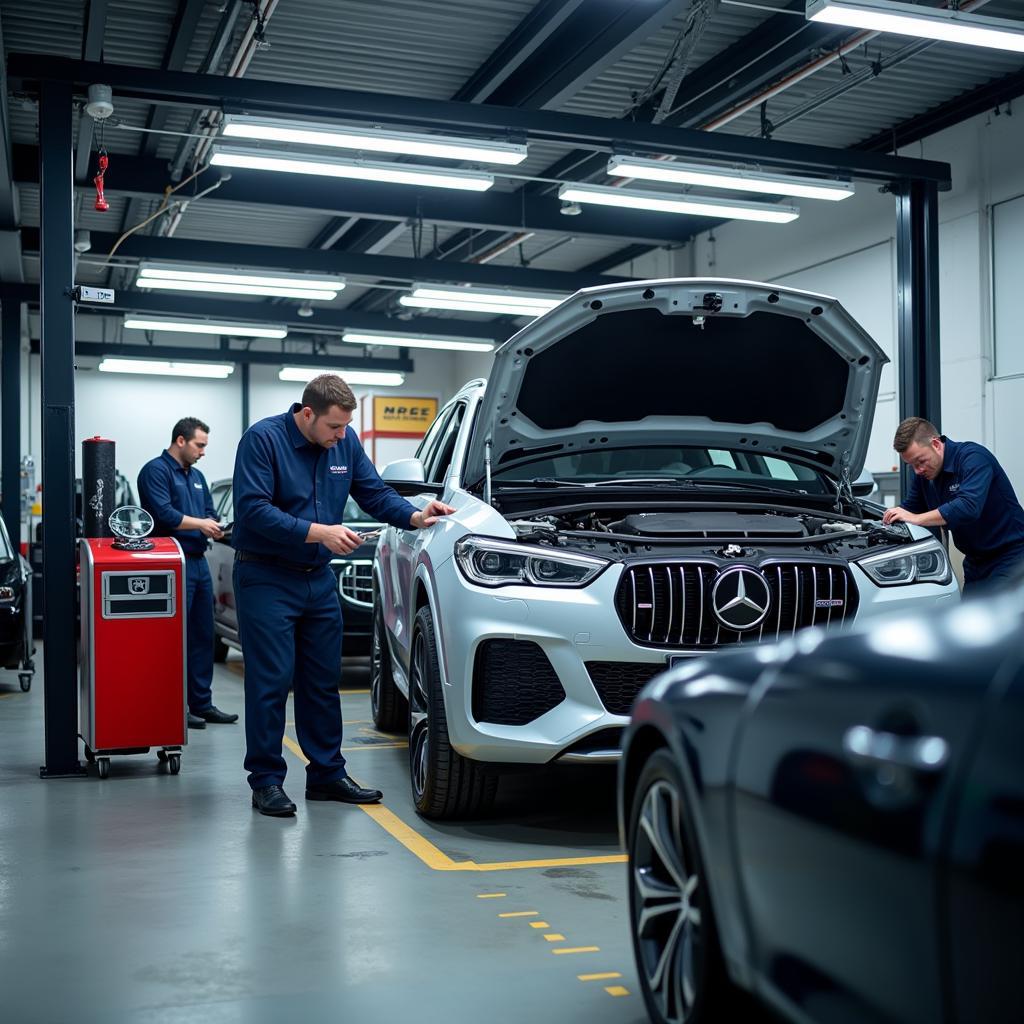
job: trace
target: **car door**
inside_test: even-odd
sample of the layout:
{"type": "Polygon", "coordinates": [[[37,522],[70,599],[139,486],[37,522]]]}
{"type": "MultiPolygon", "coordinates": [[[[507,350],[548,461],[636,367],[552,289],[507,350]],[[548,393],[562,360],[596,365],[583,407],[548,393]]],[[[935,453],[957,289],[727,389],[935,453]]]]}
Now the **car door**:
{"type": "MultiPolygon", "coordinates": [[[[207,559],[211,573],[214,597],[214,619],[234,637],[237,633],[237,613],[234,599],[232,577],[234,552],[230,544],[230,529],[222,539],[213,541],[207,553],[207,559]]],[[[211,487],[211,500],[220,523],[233,523],[232,481],[217,481],[211,487]]]]}
{"type": "MultiPolygon", "coordinates": [[[[937,856],[951,789],[980,713],[992,656],[976,651],[969,669],[949,661],[942,636],[922,620],[895,620],[864,634],[835,637],[816,650],[797,653],[762,685],[740,735],[735,761],[734,820],[737,872],[746,906],[758,973],[766,984],[820,1024],[885,1023],[930,1024],[943,1019],[937,856]]],[[[821,638],[806,633],[797,647],[815,646],[821,638]]]]}

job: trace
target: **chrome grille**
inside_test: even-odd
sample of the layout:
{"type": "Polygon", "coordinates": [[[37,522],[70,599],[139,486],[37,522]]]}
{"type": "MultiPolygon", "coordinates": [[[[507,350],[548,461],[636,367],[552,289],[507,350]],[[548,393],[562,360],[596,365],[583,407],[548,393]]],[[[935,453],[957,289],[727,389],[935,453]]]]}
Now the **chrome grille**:
{"type": "Polygon", "coordinates": [[[727,567],[712,563],[686,562],[627,566],[616,592],[616,607],[620,620],[632,639],[643,646],[663,648],[708,648],[782,638],[810,625],[835,626],[852,619],[856,612],[858,593],[846,565],[793,562],[772,562],[756,566],[768,582],[771,593],[771,607],[763,623],[750,631],[738,632],[722,626],[712,610],[711,591],[719,572],[727,567]]]}
{"type": "Polygon", "coordinates": [[[372,608],[373,602],[372,560],[349,560],[334,563],[338,576],[338,584],[339,592],[343,600],[353,605],[365,608],[372,608]]]}

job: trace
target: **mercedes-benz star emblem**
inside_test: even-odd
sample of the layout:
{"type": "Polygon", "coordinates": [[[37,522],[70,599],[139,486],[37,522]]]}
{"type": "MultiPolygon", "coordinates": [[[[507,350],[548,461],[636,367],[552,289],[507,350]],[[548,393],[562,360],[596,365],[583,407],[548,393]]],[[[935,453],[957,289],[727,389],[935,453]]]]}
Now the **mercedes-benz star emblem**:
{"type": "Polygon", "coordinates": [[[767,615],[771,604],[771,591],[765,578],[754,569],[743,566],[733,566],[720,573],[712,588],[711,599],[712,607],[717,618],[725,628],[741,632],[752,629],[760,625],[767,615]]]}

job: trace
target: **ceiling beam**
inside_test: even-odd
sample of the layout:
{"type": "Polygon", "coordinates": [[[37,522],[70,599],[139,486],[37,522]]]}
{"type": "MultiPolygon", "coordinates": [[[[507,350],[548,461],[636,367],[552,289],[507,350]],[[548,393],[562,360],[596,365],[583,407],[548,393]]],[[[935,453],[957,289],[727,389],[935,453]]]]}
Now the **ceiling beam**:
{"type": "MultiPolygon", "coordinates": [[[[14,182],[6,76],[0,84],[0,280],[14,282],[24,281],[24,273],[21,248],[21,241],[18,229],[20,222],[20,212],[16,187],[14,182]]],[[[0,74],[5,74],[3,34],[0,25],[0,74]]]]}
{"type": "MultiPolygon", "coordinates": [[[[102,59],[109,0],[88,0],[83,24],[82,57],[84,61],[97,62],[102,59]]],[[[83,111],[80,115],[75,162],[75,181],[84,181],[88,175],[95,121],[83,111]]]]}
{"type": "MultiPolygon", "coordinates": [[[[481,286],[514,288],[571,293],[583,287],[629,281],[622,277],[602,277],[592,274],[473,263],[462,265],[433,260],[276,246],[150,236],[136,234],[125,240],[118,250],[118,257],[160,261],[346,275],[362,279],[380,279],[402,284],[415,281],[458,282],[481,286]]],[[[113,233],[91,232],[91,239],[94,253],[109,251],[118,239],[113,233]]],[[[23,246],[28,251],[38,251],[39,229],[23,228],[22,233],[23,246]]]]}
{"type": "Polygon", "coordinates": [[[532,110],[259,80],[146,69],[112,64],[97,64],[34,54],[11,54],[8,60],[8,78],[24,91],[38,91],[41,80],[64,81],[81,88],[98,79],[111,84],[116,94],[156,103],[260,112],[271,116],[338,119],[398,123],[413,127],[478,132],[502,136],[518,132],[536,140],[607,151],[625,149],[686,157],[727,159],[741,164],[753,162],[766,167],[843,175],[887,182],[913,179],[949,188],[952,179],[949,164],[793,143],[767,141],[756,138],[550,111],[532,110]]]}

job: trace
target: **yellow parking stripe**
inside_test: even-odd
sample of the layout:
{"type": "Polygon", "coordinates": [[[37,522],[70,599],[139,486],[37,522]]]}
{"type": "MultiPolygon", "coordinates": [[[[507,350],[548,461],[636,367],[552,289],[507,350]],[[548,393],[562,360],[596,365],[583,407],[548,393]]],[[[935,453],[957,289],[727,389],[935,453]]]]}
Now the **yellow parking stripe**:
{"type": "Polygon", "coordinates": [[[537,922],[530,922],[530,927],[536,929],[542,929],[550,927],[548,923],[543,921],[537,922]]]}
{"type": "MultiPolygon", "coordinates": [[[[385,806],[377,805],[355,805],[431,869],[441,871],[465,871],[482,872],[625,863],[627,859],[625,855],[610,855],[483,863],[471,861],[454,861],[385,806]]],[[[298,744],[286,735],[283,744],[305,763],[309,763],[298,744]]],[[[384,744],[359,746],[359,750],[380,749],[384,744]]]]}
{"type": "Polygon", "coordinates": [[[594,946],[586,946],[584,947],[573,947],[575,948],[565,947],[551,950],[552,953],[556,955],[587,953],[600,951],[600,947],[594,946]]]}
{"type": "Polygon", "coordinates": [[[539,912],[535,911],[519,911],[517,912],[506,912],[497,914],[499,918],[514,918],[535,916],[539,916],[539,912]]]}
{"type": "Polygon", "coordinates": [[[579,981],[586,982],[590,981],[611,980],[623,977],[620,972],[601,972],[603,973],[582,974],[577,976],[579,981]]]}
{"type": "Polygon", "coordinates": [[[565,936],[561,934],[557,933],[550,933],[544,935],[545,940],[549,942],[558,942],[565,941],[565,936]]]}
{"type": "Polygon", "coordinates": [[[617,997],[626,996],[630,994],[628,989],[622,986],[606,986],[605,990],[609,995],[617,997]]]}
{"type": "Polygon", "coordinates": [[[507,893],[489,893],[485,894],[477,894],[476,898],[481,899],[486,899],[503,898],[507,896],[507,893]]]}

